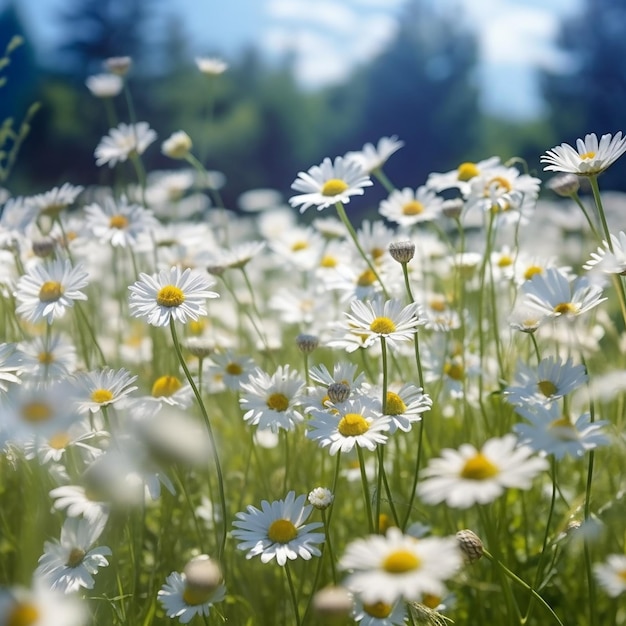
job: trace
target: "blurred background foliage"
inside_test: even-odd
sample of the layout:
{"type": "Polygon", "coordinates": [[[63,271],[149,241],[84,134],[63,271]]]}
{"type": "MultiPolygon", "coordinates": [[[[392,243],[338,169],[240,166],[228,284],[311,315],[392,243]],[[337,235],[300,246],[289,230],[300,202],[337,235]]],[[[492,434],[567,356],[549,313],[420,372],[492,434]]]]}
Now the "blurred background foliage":
{"type": "MultiPolygon", "coordinates": [[[[0,14],[0,48],[16,34],[23,34],[26,43],[13,52],[2,74],[8,79],[0,97],[0,121],[11,117],[17,125],[35,100],[41,103],[8,186],[12,194],[33,194],[66,182],[83,185],[107,181],[107,168],[96,168],[92,152],[108,128],[104,107],[85,87],[86,76],[102,72],[102,62],[106,57],[130,55],[134,62],[129,79],[137,120],[147,121],[163,141],[173,131],[184,130],[194,139],[194,150],[207,168],[224,172],[227,182],[223,195],[226,206],[234,207],[239,193],[255,187],[273,187],[286,194],[298,171],[391,134],[404,140],[403,159],[391,160],[385,170],[398,187],[423,185],[429,172],[453,169],[461,162],[497,155],[505,159],[515,156],[525,158],[531,173],[539,174],[539,156],[549,147],[591,132],[603,133],[623,130],[626,105],[626,37],[622,36],[626,17],[625,0],[586,0],[583,11],[561,23],[558,44],[571,60],[568,72],[540,74],[541,88],[546,105],[544,116],[526,122],[492,117],[481,110],[477,80],[477,41],[470,31],[461,29],[455,15],[443,15],[425,0],[407,0],[397,37],[371,62],[356,69],[345,83],[312,91],[300,88],[294,77],[292,58],[270,66],[254,48],[244,51],[223,76],[208,78],[198,72],[181,23],[172,19],[159,42],[148,36],[155,7],[161,0],[68,0],[59,19],[67,34],[53,58],[38,62],[34,42],[28,40],[28,25],[21,23],[18,0],[12,0],[0,14]]],[[[156,143],[143,155],[147,169],[175,168],[177,164],[161,155],[156,143]]],[[[125,100],[121,94],[114,101],[119,121],[129,121],[125,100]]],[[[626,190],[626,181],[608,173],[603,187],[626,190]]]]}

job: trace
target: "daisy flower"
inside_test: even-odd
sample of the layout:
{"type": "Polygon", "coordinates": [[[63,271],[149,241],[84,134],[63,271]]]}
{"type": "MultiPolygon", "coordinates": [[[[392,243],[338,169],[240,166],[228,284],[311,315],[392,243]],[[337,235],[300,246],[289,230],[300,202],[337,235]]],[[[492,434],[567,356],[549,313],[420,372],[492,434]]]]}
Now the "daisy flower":
{"type": "Polygon", "coordinates": [[[300,214],[313,205],[319,210],[338,203],[346,203],[350,201],[351,196],[364,194],[364,188],[373,184],[370,178],[357,162],[338,157],[333,161],[328,157],[319,165],[313,166],[306,172],[300,172],[290,188],[303,193],[290,198],[289,202],[292,207],[300,206],[300,214]]]}
{"type": "Polygon", "coordinates": [[[74,203],[77,197],[84,189],[82,186],[75,186],[65,182],[61,187],[55,187],[50,191],[27,198],[26,202],[37,210],[39,214],[55,217],[65,209],[74,203]]]}
{"type": "Polygon", "coordinates": [[[594,564],[593,570],[598,583],[610,597],[616,597],[626,591],[626,555],[612,554],[607,557],[606,562],[594,564]]]}
{"type": "Polygon", "coordinates": [[[85,225],[101,243],[108,243],[114,247],[126,247],[135,246],[140,237],[156,227],[157,223],[152,212],[134,204],[128,204],[126,198],[122,198],[117,202],[107,196],[102,204],[94,203],[85,208],[85,225]]]}
{"type": "Polygon", "coordinates": [[[365,603],[385,603],[392,606],[398,600],[407,600],[420,601],[425,594],[443,596],[445,592],[444,581],[453,576],[462,564],[462,557],[455,538],[426,537],[419,540],[412,536],[403,534],[398,527],[390,527],[385,536],[373,535],[350,542],[339,562],[339,568],[351,571],[343,584],[365,603]]]}
{"type": "Polygon", "coordinates": [[[241,382],[246,381],[254,370],[255,366],[253,359],[247,356],[239,355],[235,354],[231,349],[224,352],[219,352],[211,354],[211,359],[207,366],[207,371],[210,377],[220,380],[226,388],[233,390],[239,390],[241,382]]]}
{"type": "Polygon", "coordinates": [[[87,300],[87,296],[80,290],[89,284],[87,280],[88,275],[81,264],[73,266],[69,260],[55,260],[48,262],[33,264],[27,272],[18,280],[14,294],[18,304],[16,312],[27,320],[35,323],[44,319],[50,324],[56,319],[62,317],[67,309],[73,306],[75,300],[87,300]]]}
{"type": "Polygon", "coordinates": [[[73,595],[67,595],[59,591],[52,591],[45,582],[35,579],[32,589],[16,586],[0,588],[0,623],[4,626],[22,625],[35,626],[84,626],[90,622],[89,616],[86,605],[83,599],[73,595]]]}
{"type": "Polygon", "coordinates": [[[109,566],[106,556],[113,554],[107,546],[91,549],[103,530],[103,526],[99,524],[94,524],[83,518],[69,518],[64,521],[59,540],[44,543],[44,554],[39,558],[38,565],[34,573],[34,577],[43,578],[50,585],[50,589],[69,593],[78,592],[81,588],[93,589],[95,583],[93,575],[97,573],[99,567],[109,566]]]}
{"type": "Polygon", "coordinates": [[[364,374],[360,372],[357,376],[358,365],[345,361],[341,361],[333,365],[333,370],[332,374],[323,363],[310,367],[309,374],[311,380],[326,387],[334,383],[339,383],[347,385],[352,389],[356,389],[360,388],[364,380],[364,374]]]}
{"type": "Polygon", "coordinates": [[[431,173],[427,178],[426,186],[438,192],[450,189],[459,189],[464,196],[468,194],[470,187],[469,182],[473,179],[479,176],[486,176],[493,170],[500,165],[500,157],[492,157],[478,162],[463,162],[455,169],[445,173],[431,173]]]}
{"type": "Polygon", "coordinates": [[[21,383],[19,375],[23,367],[23,357],[21,351],[17,349],[16,344],[10,343],[0,343],[0,392],[5,392],[9,389],[6,383],[21,383]]]}
{"type": "Polygon", "coordinates": [[[157,136],[156,132],[150,128],[148,122],[140,122],[136,124],[129,124],[121,123],[115,128],[110,129],[109,134],[102,138],[95,150],[96,163],[97,167],[108,163],[111,168],[119,162],[125,161],[130,157],[143,154],[147,147],[156,140],[157,136]]]}
{"type": "Polygon", "coordinates": [[[116,370],[109,368],[89,372],[79,375],[77,380],[80,390],[76,395],[78,410],[82,413],[90,412],[94,413],[105,407],[119,403],[125,400],[129,394],[136,390],[137,386],[131,385],[137,378],[124,369],[116,370]]]}
{"type": "Polygon", "coordinates": [[[431,190],[425,186],[421,186],[415,190],[409,187],[399,190],[392,191],[388,198],[382,201],[379,208],[380,215],[401,226],[410,227],[420,222],[433,221],[440,216],[443,203],[443,199],[439,197],[431,190]]]}
{"type": "Polygon", "coordinates": [[[334,455],[338,452],[349,452],[356,445],[373,451],[377,445],[387,443],[387,432],[390,427],[390,418],[382,415],[374,407],[374,402],[363,396],[357,396],[339,404],[327,403],[328,410],[322,410],[311,407],[309,411],[311,418],[307,424],[306,438],[319,442],[320,447],[329,447],[329,454],[334,455]]]}
{"type": "Polygon", "coordinates": [[[54,500],[53,509],[60,511],[65,511],[66,515],[70,517],[83,517],[95,526],[101,525],[105,525],[109,515],[110,507],[108,503],[95,499],[99,497],[97,494],[87,490],[84,487],[76,485],[65,485],[51,490],[48,495],[54,500]]]}
{"type": "Polygon", "coordinates": [[[381,168],[389,158],[394,153],[404,146],[404,142],[399,140],[397,136],[381,137],[375,147],[372,143],[366,143],[363,147],[361,151],[353,151],[346,153],[344,158],[357,164],[365,172],[370,173],[381,168]]]}
{"type": "Polygon", "coordinates": [[[27,231],[36,218],[38,213],[37,209],[32,203],[21,197],[9,198],[4,204],[0,213],[0,249],[11,249],[17,242],[21,242],[25,240],[27,231]]]}
{"type": "Polygon", "coordinates": [[[351,313],[344,313],[349,321],[342,326],[346,330],[362,334],[366,337],[365,342],[365,348],[380,339],[385,339],[389,347],[393,349],[397,346],[398,342],[411,340],[417,331],[417,327],[423,324],[424,320],[420,319],[420,307],[416,302],[405,306],[398,300],[384,300],[378,295],[375,299],[365,302],[358,300],[353,300],[351,304],[351,313]]]}
{"type": "Polygon", "coordinates": [[[558,317],[573,318],[593,308],[607,299],[602,297],[602,287],[592,284],[584,277],[576,279],[572,282],[559,270],[555,268],[547,268],[544,274],[537,274],[523,284],[521,288],[525,296],[525,303],[534,308],[548,317],[558,317]]]}
{"type": "Polygon", "coordinates": [[[183,130],[172,133],[162,144],[161,151],[164,155],[174,159],[185,159],[192,148],[192,141],[190,136],[183,130]]]}
{"type": "Polygon", "coordinates": [[[611,274],[615,274],[626,275],[626,233],[621,230],[617,236],[610,234],[610,243],[604,240],[601,246],[597,248],[597,252],[591,252],[591,258],[582,266],[586,270],[593,270],[611,274]]]}
{"type": "Polygon", "coordinates": [[[574,365],[571,358],[564,362],[560,359],[551,356],[541,360],[537,367],[531,367],[519,362],[515,377],[515,384],[507,386],[504,391],[504,398],[512,405],[549,404],[575,390],[587,382],[588,378],[584,365],[574,365]]]}
{"type": "Polygon", "coordinates": [[[517,407],[516,412],[527,419],[529,423],[519,423],[512,428],[517,434],[521,443],[530,446],[533,450],[553,455],[558,461],[568,455],[575,457],[582,457],[586,452],[608,444],[609,440],[604,431],[607,422],[603,421],[591,422],[590,413],[586,412],[574,419],[568,415],[563,415],[562,410],[556,403],[549,406],[539,405],[517,407]]]}
{"type": "Polygon", "coordinates": [[[110,98],[116,96],[122,91],[123,85],[123,81],[121,77],[115,74],[109,73],[102,73],[90,76],[86,79],[85,83],[92,95],[98,98],[110,98]]]}
{"type": "Polygon", "coordinates": [[[352,614],[353,620],[363,626],[405,626],[407,617],[407,610],[404,601],[399,600],[391,604],[384,602],[364,603],[359,598],[355,598],[355,606],[352,614]]]}
{"type": "Polygon", "coordinates": [[[207,76],[220,75],[228,69],[228,64],[220,58],[212,57],[196,57],[195,61],[198,68],[201,73],[207,76]]]}
{"type": "Polygon", "coordinates": [[[60,333],[51,333],[44,336],[39,336],[28,342],[21,342],[19,346],[22,356],[24,369],[35,377],[50,380],[65,378],[74,373],[78,362],[75,345],[67,336],[60,333]]]}
{"type": "Polygon", "coordinates": [[[257,426],[260,430],[269,429],[276,433],[280,429],[293,430],[297,424],[303,421],[304,417],[298,409],[304,387],[304,382],[296,370],[291,370],[289,365],[278,367],[275,373],[271,376],[257,367],[245,382],[240,382],[241,397],[239,402],[242,409],[246,411],[243,417],[244,421],[257,426]]]}
{"type": "Polygon", "coordinates": [[[608,134],[602,135],[599,143],[595,133],[587,134],[583,140],[578,138],[576,142],[576,149],[566,143],[549,150],[540,158],[540,162],[547,163],[543,170],[550,171],[570,173],[582,176],[593,176],[604,171],[626,151],[626,137],[622,137],[621,130],[614,136],[608,134]]]}
{"type": "Polygon", "coordinates": [[[528,489],[534,477],[540,472],[548,468],[547,459],[531,456],[534,452],[529,446],[519,445],[517,438],[512,433],[500,438],[491,438],[478,450],[470,444],[463,444],[458,450],[444,449],[440,458],[433,459],[422,473],[423,479],[418,488],[418,493],[424,502],[431,504],[443,502],[453,508],[467,508],[475,503],[486,504],[496,499],[508,488],[528,489]]]}
{"type": "Polygon", "coordinates": [[[208,276],[188,268],[181,272],[180,268],[173,267],[169,270],[161,270],[158,275],[150,276],[141,272],[139,280],[129,287],[130,292],[129,301],[131,315],[135,317],[145,317],[148,323],[154,326],[166,326],[173,320],[178,321],[184,324],[190,319],[197,321],[199,317],[207,315],[207,310],[203,307],[205,299],[220,297],[208,289],[215,283],[208,276]]]}
{"type": "Polygon", "coordinates": [[[422,388],[416,386],[410,383],[406,383],[395,391],[391,390],[387,390],[386,407],[386,415],[391,419],[389,430],[389,434],[393,434],[398,429],[404,432],[409,432],[414,424],[422,419],[421,414],[426,411],[430,410],[432,406],[432,399],[426,394],[424,394],[422,388]]]}
{"type": "Polygon", "coordinates": [[[262,563],[267,563],[276,558],[277,565],[284,566],[288,560],[294,560],[300,557],[308,561],[313,556],[320,556],[321,552],[316,545],[324,542],[324,533],[311,532],[323,526],[322,522],[305,523],[313,509],[312,505],[305,505],[306,495],[301,495],[296,498],[294,491],[290,491],[284,500],[278,500],[271,503],[265,500],[261,504],[261,509],[248,505],[246,512],[238,512],[236,516],[237,520],[233,522],[232,536],[242,541],[236,547],[241,550],[247,550],[246,559],[260,555],[262,563]]]}
{"type": "Polygon", "coordinates": [[[214,604],[223,601],[226,595],[226,587],[221,583],[216,586],[208,585],[189,584],[185,573],[174,572],[166,578],[166,582],[158,592],[158,598],[167,616],[171,618],[178,618],[180,623],[187,624],[197,615],[208,617],[210,610],[214,604]]]}

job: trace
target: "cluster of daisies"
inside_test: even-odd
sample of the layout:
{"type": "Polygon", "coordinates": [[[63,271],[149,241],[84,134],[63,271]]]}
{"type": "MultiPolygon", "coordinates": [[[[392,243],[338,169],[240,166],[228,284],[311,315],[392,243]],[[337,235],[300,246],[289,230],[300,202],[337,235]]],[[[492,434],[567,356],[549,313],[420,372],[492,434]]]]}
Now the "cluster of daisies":
{"type": "MultiPolygon", "coordinates": [[[[0,293],[4,334],[0,346],[0,482],[21,475],[26,499],[37,498],[37,510],[48,516],[44,535],[27,539],[41,553],[31,569],[32,582],[7,580],[0,592],[0,625],[85,624],[105,614],[92,600],[109,600],[114,623],[149,623],[156,611],[181,622],[227,618],[246,592],[237,575],[250,559],[278,565],[289,593],[276,595],[275,605],[297,625],[332,616],[371,626],[395,626],[456,610],[452,587],[465,584],[463,569],[484,554],[480,538],[449,521],[471,519],[479,530],[490,531],[488,505],[520,490],[550,491],[543,549],[562,539],[554,517],[572,514],[567,533],[590,525],[594,454],[615,445],[612,403],[626,386],[599,354],[606,342],[625,346],[618,329],[626,320],[626,236],[595,192],[593,205],[578,196],[582,181],[597,192],[597,177],[626,151],[623,135],[587,136],[575,148],[563,143],[540,158],[557,175],[548,186],[570,204],[540,200],[541,180],[495,157],[429,176],[422,186],[396,189],[382,170],[404,143],[391,136],[297,174],[287,205],[277,191],[262,189],[243,194],[237,213],[220,206],[221,173],[206,171],[194,155],[192,139],[182,130],[162,141],[161,152],[190,166],[144,175],[140,159],[158,137],[145,121],[114,126],[95,149],[95,163],[114,172],[131,162],[137,184],[86,189],[68,183],[41,194],[14,198],[3,190],[0,218],[0,293]],[[168,541],[167,513],[182,506],[192,519],[181,562],[146,560],[146,540],[161,535],[155,545],[168,541]],[[379,218],[353,225],[345,208],[377,183],[389,192],[378,208],[379,218]],[[104,575],[128,558],[138,571],[126,587],[120,574],[104,575]],[[563,234],[585,230],[593,244],[581,259],[581,238],[568,247],[563,234]],[[296,217],[311,207],[334,214],[302,222],[296,217]],[[158,581],[141,569],[174,570],[158,581]],[[309,570],[290,569],[294,561],[313,561],[309,570]],[[574,481],[557,473],[565,463],[574,481]],[[280,487],[267,478],[280,469],[280,487]],[[253,505],[241,501],[251,493],[259,496],[253,505]],[[459,518],[474,506],[482,514],[459,518]]],[[[615,552],[589,565],[588,588],[598,583],[609,597],[626,591],[626,557],[615,552]]],[[[109,100],[123,91],[131,60],[121,57],[87,83],[94,96],[109,100]]],[[[215,77],[227,68],[214,59],[197,59],[201,73],[215,77]]],[[[2,527],[15,528],[17,507],[3,509],[2,527]]],[[[532,591],[538,598],[544,571],[539,567],[532,591]]],[[[3,540],[18,553],[16,533],[3,540]]]]}

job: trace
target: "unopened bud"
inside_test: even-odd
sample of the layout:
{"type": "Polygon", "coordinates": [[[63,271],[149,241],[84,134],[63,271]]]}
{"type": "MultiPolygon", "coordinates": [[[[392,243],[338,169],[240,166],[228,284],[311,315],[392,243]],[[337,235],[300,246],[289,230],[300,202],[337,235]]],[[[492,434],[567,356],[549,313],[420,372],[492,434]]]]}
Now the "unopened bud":
{"type": "Polygon", "coordinates": [[[480,559],[483,555],[484,550],[482,541],[473,531],[466,529],[457,532],[456,536],[458,544],[465,558],[466,562],[472,563],[480,559]]]}
{"type": "Polygon", "coordinates": [[[412,241],[401,241],[399,242],[393,242],[389,244],[389,252],[393,259],[402,264],[406,264],[412,260],[414,256],[416,247],[412,241]]]}
{"type": "Polygon", "coordinates": [[[127,74],[131,66],[132,62],[131,57],[127,56],[121,56],[119,57],[112,57],[108,58],[104,61],[104,65],[108,71],[119,76],[123,76],[127,74]]]}
{"type": "Polygon", "coordinates": [[[319,339],[317,336],[309,334],[300,334],[295,338],[296,344],[300,351],[307,354],[312,352],[318,347],[319,343],[319,339]]]}
{"type": "Polygon", "coordinates": [[[222,583],[222,576],[221,569],[215,561],[211,560],[209,556],[204,554],[191,559],[186,565],[183,571],[185,578],[185,594],[190,595],[197,599],[210,597],[211,593],[222,583]]]}
{"type": "Polygon", "coordinates": [[[320,590],[313,596],[313,610],[320,616],[331,618],[342,618],[346,617],[351,613],[353,606],[353,600],[350,594],[344,587],[332,586],[320,590]]]}
{"type": "Polygon", "coordinates": [[[33,252],[36,256],[40,258],[44,258],[50,256],[54,251],[56,246],[56,242],[53,238],[49,237],[46,237],[39,239],[32,242],[32,248],[33,252]]]}
{"type": "Polygon", "coordinates": [[[460,198],[452,198],[444,201],[442,207],[442,214],[446,217],[452,219],[457,219],[461,215],[464,205],[464,201],[460,198]]]}
{"type": "Polygon", "coordinates": [[[347,400],[350,395],[351,390],[349,385],[342,383],[331,383],[327,389],[327,394],[330,401],[334,404],[341,403],[347,400]]]}
{"type": "Polygon", "coordinates": [[[558,195],[564,197],[569,197],[578,192],[580,185],[579,179],[576,175],[569,173],[562,173],[564,174],[559,174],[551,178],[546,184],[547,188],[548,188],[558,195]]]}

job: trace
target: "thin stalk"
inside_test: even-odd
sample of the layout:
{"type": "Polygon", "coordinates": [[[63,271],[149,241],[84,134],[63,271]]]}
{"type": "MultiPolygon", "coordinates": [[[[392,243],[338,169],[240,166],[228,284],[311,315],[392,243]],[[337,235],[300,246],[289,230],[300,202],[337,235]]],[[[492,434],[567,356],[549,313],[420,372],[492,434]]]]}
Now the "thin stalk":
{"type": "Polygon", "coordinates": [[[284,568],[289,587],[295,618],[295,622],[296,626],[300,626],[301,622],[298,606],[297,596],[291,573],[289,561],[286,561],[284,568]]]}
{"type": "Polygon", "coordinates": [[[363,452],[360,446],[356,445],[359,463],[361,479],[368,521],[368,528],[370,533],[373,533],[375,529],[375,525],[373,523],[372,509],[371,505],[368,481],[366,473],[365,462],[363,452]]]}

